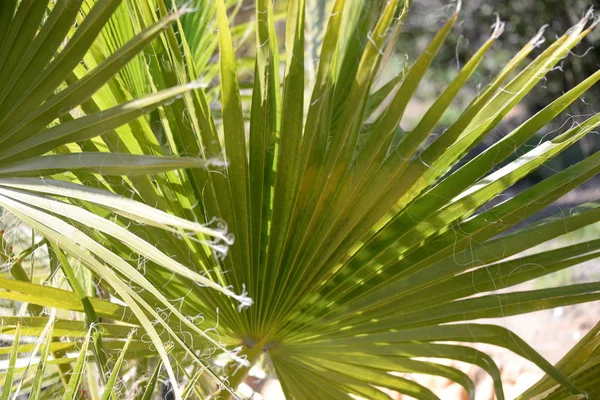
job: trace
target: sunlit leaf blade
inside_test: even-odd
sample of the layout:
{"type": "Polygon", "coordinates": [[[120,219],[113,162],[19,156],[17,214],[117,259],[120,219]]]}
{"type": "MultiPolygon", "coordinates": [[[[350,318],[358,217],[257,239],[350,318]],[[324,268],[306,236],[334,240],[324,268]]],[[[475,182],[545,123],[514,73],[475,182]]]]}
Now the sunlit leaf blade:
{"type": "Polygon", "coordinates": [[[80,389],[83,379],[83,374],[85,373],[86,361],[89,345],[92,336],[90,330],[94,328],[92,326],[87,334],[84,341],[79,350],[79,354],[76,361],[67,387],[63,396],[63,400],[73,400],[79,397],[80,389]]]}
{"type": "Polygon", "coordinates": [[[18,386],[13,394],[15,400],[23,385],[23,383],[29,369],[35,366],[35,373],[32,384],[31,384],[30,397],[37,400],[40,396],[45,370],[50,352],[50,346],[52,334],[54,326],[56,310],[52,309],[43,329],[31,353],[27,362],[27,365],[19,383],[18,386]],[[39,350],[39,361],[34,362],[34,358],[37,354],[39,350]]]}
{"type": "Polygon", "coordinates": [[[20,341],[21,324],[22,323],[18,322],[13,336],[13,341],[10,352],[10,356],[8,365],[4,379],[4,385],[2,393],[2,400],[8,400],[10,396],[13,385],[17,358],[18,358],[19,350],[18,352],[20,341]]]}
{"type": "MultiPolygon", "coordinates": [[[[105,60],[85,76],[50,98],[33,112],[29,114],[16,126],[11,129],[9,135],[25,134],[30,135],[46,125],[58,114],[63,114],[87,99],[125,65],[147,45],[160,34],[163,29],[178,18],[182,13],[175,13],[164,18],[142,32],[105,60]]],[[[2,126],[2,132],[7,132],[11,126],[2,126]]]]}
{"type": "Polygon", "coordinates": [[[160,372],[162,365],[160,362],[158,362],[153,373],[148,382],[144,391],[143,396],[139,399],[142,400],[151,400],[152,397],[156,390],[157,385],[160,372]]]}
{"type": "MultiPolygon", "coordinates": [[[[25,282],[0,278],[0,287],[6,291],[0,292],[0,298],[26,302],[74,311],[85,311],[78,298],[73,292],[25,282]]],[[[95,311],[101,316],[112,319],[127,322],[131,321],[132,316],[126,308],[114,303],[96,298],[91,298],[90,301],[95,311]]]]}
{"type": "Polygon", "coordinates": [[[104,388],[104,391],[102,396],[102,400],[108,400],[113,394],[114,396],[115,385],[119,376],[120,370],[124,360],[125,360],[126,353],[131,342],[133,334],[129,334],[122,349],[121,350],[112,370],[109,378],[104,388]]]}
{"type": "Polygon", "coordinates": [[[67,122],[44,131],[34,136],[15,143],[5,150],[0,152],[0,160],[4,163],[18,159],[41,155],[63,144],[90,139],[108,132],[132,120],[153,110],[157,107],[190,90],[197,88],[197,84],[190,84],[172,88],[113,108],[67,122]]]}
{"type": "Polygon", "coordinates": [[[69,171],[79,171],[89,173],[96,173],[107,176],[114,175],[122,175],[125,170],[128,176],[154,174],[170,171],[175,169],[192,168],[206,168],[210,162],[199,159],[176,157],[162,157],[138,155],[126,153],[121,154],[115,153],[97,153],[85,152],[71,154],[36,157],[30,158],[24,161],[10,163],[0,167],[0,176],[23,177],[34,177],[57,174],[69,171]]]}

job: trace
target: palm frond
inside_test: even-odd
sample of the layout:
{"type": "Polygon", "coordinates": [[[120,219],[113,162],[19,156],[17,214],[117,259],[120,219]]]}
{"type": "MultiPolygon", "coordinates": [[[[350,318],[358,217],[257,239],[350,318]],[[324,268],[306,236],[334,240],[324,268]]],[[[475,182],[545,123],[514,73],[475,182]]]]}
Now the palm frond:
{"type": "MultiPolygon", "coordinates": [[[[420,399],[435,399],[434,391],[406,377],[411,374],[437,375],[459,383],[473,399],[475,386],[466,374],[439,361],[446,358],[479,366],[491,376],[497,398],[504,399],[499,369],[491,357],[468,344],[485,343],[500,346],[536,363],[548,376],[523,397],[545,395],[555,399],[595,392],[595,334],[591,334],[562,362],[554,366],[507,328],[475,322],[481,318],[498,318],[600,299],[599,282],[504,293],[505,289],[599,257],[600,240],[586,240],[547,251],[536,246],[600,221],[599,204],[583,204],[567,216],[528,224],[527,219],[600,172],[600,153],[596,153],[501,202],[506,191],[600,126],[598,114],[531,148],[525,144],[600,80],[600,72],[592,75],[472,159],[465,158],[598,23],[591,13],[533,57],[534,50],[542,45],[543,30],[519,51],[439,135],[442,118],[494,47],[505,26],[500,22],[410,131],[402,128],[407,107],[459,17],[455,12],[419,58],[401,74],[376,87],[409,13],[407,1],[333,0],[314,13],[314,1],[291,0],[286,3],[284,41],[277,30],[278,10],[270,0],[256,0],[253,31],[256,48],[251,100],[245,96],[238,36],[244,28],[230,25],[241,9],[231,1],[201,2],[196,14],[183,7],[171,14],[166,1],[80,1],[24,2],[1,5],[12,13],[0,56],[0,205],[26,223],[49,244],[50,266],[0,277],[0,298],[58,310],[54,320],[30,307],[27,315],[2,318],[1,333],[44,338],[42,363],[47,383],[15,366],[15,353],[38,352],[35,344],[18,341],[1,351],[10,361],[5,380],[12,387],[16,376],[37,394],[42,386],[76,395],[83,371],[100,371],[100,385],[106,398],[119,396],[114,383],[131,361],[154,389],[162,370],[166,371],[177,398],[233,393],[254,365],[265,359],[271,364],[288,399],[300,399],[390,398],[384,388],[420,399]],[[328,23],[310,21],[326,16],[328,23]]],[[[3,256],[6,262],[17,266],[36,250],[3,256]]],[[[138,389],[136,395],[149,399],[150,392],[138,389]]]]}
{"type": "MultiPolygon", "coordinates": [[[[208,287],[237,296],[245,307],[250,304],[249,298],[235,294],[205,274],[218,274],[216,259],[226,253],[231,240],[224,228],[215,228],[197,222],[178,205],[176,211],[163,206],[164,212],[144,204],[165,205],[164,190],[157,190],[154,179],[164,180],[177,191],[182,183],[177,172],[166,172],[190,167],[203,169],[220,168],[219,154],[209,159],[196,152],[193,157],[173,157],[161,147],[147,120],[138,118],[199,88],[199,84],[185,77],[171,82],[154,93],[142,93],[151,78],[137,54],[161,37],[162,33],[187,10],[156,17],[138,34],[134,34],[135,27],[119,21],[132,6],[117,0],[61,0],[55,1],[28,1],[3,4],[2,16],[7,22],[1,49],[0,84],[0,107],[2,115],[0,168],[4,168],[0,206],[23,221],[55,247],[51,255],[59,260],[52,269],[29,274],[19,266],[28,255],[10,254],[2,255],[8,271],[19,270],[18,280],[3,279],[2,298],[48,307],[53,303],[63,310],[85,311],[87,326],[107,317],[113,319],[117,328],[135,325],[145,329],[173,384],[178,382],[165,345],[170,335],[204,366],[176,331],[170,328],[174,318],[197,333],[201,341],[214,344],[235,358],[232,353],[181,314],[140,272],[142,255],[132,261],[129,256],[142,246],[177,270],[182,279],[200,287],[208,287]],[[188,260],[176,261],[142,238],[146,229],[159,231],[173,243],[185,240],[205,255],[203,267],[198,264],[191,268],[188,260]],[[68,259],[92,271],[88,278],[92,285],[109,285],[115,297],[127,303],[124,313],[107,315],[104,308],[123,308],[112,301],[100,300],[94,286],[81,288],[68,259]],[[111,235],[115,243],[121,240],[115,232],[125,233],[130,239],[129,244],[108,248],[89,235],[111,235]],[[161,302],[175,314],[168,317],[159,314],[153,306],[161,302]],[[60,276],[67,276],[69,291],[47,287],[48,283],[61,286],[60,276]],[[147,225],[135,234],[125,229],[132,222],[147,225]],[[110,229],[97,231],[90,224],[92,220],[110,229]],[[156,322],[167,329],[159,333],[155,327],[156,322]],[[117,180],[121,190],[112,190],[117,180]],[[110,50],[106,58],[100,48],[110,50]],[[140,295],[143,286],[151,291],[140,295]],[[59,180],[46,179],[42,176],[53,176],[59,180]],[[135,178],[136,167],[142,177],[135,178]],[[63,272],[56,275],[59,263],[63,272]]],[[[70,332],[59,327],[62,320],[40,316],[38,322],[58,324],[59,328],[46,333],[35,329],[35,322],[22,330],[28,334],[39,335],[43,343],[42,360],[28,389],[34,398],[41,392],[47,365],[57,365],[62,377],[67,370],[61,366],[75,362],[54,339],[69,332],[77,339],[87,328],[75,325],[70,332]]],[[[106,372],[106,352],[111,352],[110,334],[94,335],[94,351],[100,372],[106,372]]],[[[3,333],[12,331],[10,320],[3,318],[3,333]]],[[[157,267],[155,273],[164,276],[175,272],[157,267]]],[[[12,390],[13,375],[7,375],[8,393],[12,390]]],[[[152,1],[142,5],[154,13],[152,1]]],[[[20,370],[22,383],[27,377],[27,370],[20,370]]]]}

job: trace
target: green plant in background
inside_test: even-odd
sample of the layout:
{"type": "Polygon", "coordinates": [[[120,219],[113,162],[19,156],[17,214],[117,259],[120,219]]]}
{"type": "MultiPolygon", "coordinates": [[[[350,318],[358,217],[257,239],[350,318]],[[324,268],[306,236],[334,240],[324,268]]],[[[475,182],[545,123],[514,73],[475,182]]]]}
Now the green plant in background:
{"type": "Polygon", "coordinates": [[[310,399],[391,398],[379,388],[387,388],[420,399],[436,399],[432,391],[402,375],[414,373],[443,376],[462,385],[473,399],[475,386],[467,375],[434,359],[456,360],[480,366],[493,378],[497,398],[504,399],[499,371],[491,357],[461,342],[499,345],[532,361],[548,374],[522,398],[591,398],[600,390],[597,327],[555,367],[509,330],[498,326],[472,322],[600,299],[600,282],[500,294],[495,292],[599,257],[600,240],[591,240],[522,256],[524,251],[600,220],[600,206],[586,203],[568,215],[523,225],[524,220],[600,172],[600,152],[497,204],[504,191],[600,125],[598,114],[500,168],[496,168],[600,79],[599,71],[559,98],[468,163],[455,166],[597,23],[590,13],[528,63],[524,61],[541,42],[541,32],[513,57],[442,135],[432,134],[447,109],[501,34],[504,26],[498,21],[490,37],[461,70],[410,132],[399,128],[409,102],[459,15],[453,14],[420,57],[403,74],[376,88],[374,84],[389,59],[409,8],[404,1],[335,0],[331,2],[288,0],[283,35],[276,30],[274,6],[269,0],[255,1],[255,23],[230,28],[229,17],[240,10],[239,4],[199,2],[199,14],[172,11],[163,1],[17,0],[2,3],[0,27],[0,205],[45,238],[18,255],[5,250],[0,297],[29,304],[16,316],[2,317],[2,334],[13,335],[12,345],[0,349],[5,358],[3,399],[28,391],[33,399],[63,393],[66,399],[79,398],[83,386],[91,398],[152,398],[164,373],[176,398],[231,396],[254,364],[265,363],[276,372],[287,398],[310,399]],[[251,100],[241,96],[236,49],[248,53],[246,26],[254,26],[255,60],[251,100]],[[50,265],[26,268],[27,257],[41,245],[49,247],[50,265]],[[217,64],[211,54],[218,43],[217,64]],[[318,63],[304,53],[318,54],[318,63]],[[206,36],[216,28],[215,41],[206,36]]]}

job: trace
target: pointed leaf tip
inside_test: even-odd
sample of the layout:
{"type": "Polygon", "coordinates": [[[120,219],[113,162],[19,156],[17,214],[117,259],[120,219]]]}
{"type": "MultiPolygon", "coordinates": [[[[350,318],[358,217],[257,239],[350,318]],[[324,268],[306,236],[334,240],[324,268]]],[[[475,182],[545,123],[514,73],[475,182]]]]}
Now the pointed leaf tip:
{"type": "Polygon", "coordinates": [[[455,14],[459,14],[460,11],[462,6],[462,0],[458,0],[456,6],[455,14]]]}
{"type": "Polygon", "coordinates": [[[550,26],[549,24],[545,24],[540,28],[535,36],[529,42],[534,48],[539,46],[545,42],[545,37],[543,36],[546,29],[550,26]]]}
{"type": "Polygon", "coordinates": [[[496,13],[496,20],[494,24],[491,27],[493,30],[491,37],[494,39],[496,39],[500,37],[504,31],[505,27],[505,22],[501,21],[498,13],[496,13]]]}

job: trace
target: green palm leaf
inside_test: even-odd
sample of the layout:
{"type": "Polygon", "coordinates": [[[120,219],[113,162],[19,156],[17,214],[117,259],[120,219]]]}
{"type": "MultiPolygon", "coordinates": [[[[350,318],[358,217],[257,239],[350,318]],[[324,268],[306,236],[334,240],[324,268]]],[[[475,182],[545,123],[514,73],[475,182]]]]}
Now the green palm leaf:
{"type": "MultiPolygon", "coordinates": [[[[146,94],[138,89],[150,81],[145,66],[140,67],[138,54],[151,43],[186,10],[158,18],[137,36],[129,23],[114,24],[130,8],[118,0],[83,1],[79,0],[61,0],[54,2],[25,2],[4,4],[2,14],[7,27],[0,51],[3,55],[0,71],[0,107],[3,111],[1,132],[3,176],[6,180],[0,206],[31,226],[51,243],[76,295],[44,291],[47,284],[58,284],[55,267],[29,274],[19,265],[28,255],[6,255],[6,261],[12,263],[11,274],[20,278],[21,282],[4,278],[3,298],[49,307],[53,303],[64,310],[85,311],[89,324],[99,317],[108,317],[125,324],[133,323],[147,329],[156,350],[163,358],[165,369],[176,386],[177,380],[165,346],[169,335],[177,336],[179,345],[192,352],[172,329],[161,338],[153,326],[153,321],[170,326],[148,303],[154,301],[151,294],[140,295],[125,283],[125,279],[147,281],[131,262],[116,254],[122,250],[103,248],[104,256],[92,252],[75,237],[90,238],[81,230],[73,227],[71,217],[63,213],[56,214],[47,206],[61,203],[100,222],[108,222],[123,233],[126,229],[102,217],[122,218],[139,223],[149,222],[154,230],[163,230],[170,241],[179,241],[174,235],[182,236],[206,256],[200,271],[173,260],[159,250],[163,261],[180,267],[179,272],[203,287],[209,286],[233,294],[230,290],[204,276],[205,271],[215,272],[214,250],[218,257],[226,252],[231,240],[224,229],[210,227],[193,221],[179,209],[161,211],[141,203],[139,194],[132,199],[112,190],[102,176],[131,176],[138,167],[143,178],[130,182],[129,190],[164,200],[147,174],[160,175],[174,185],[182,186],[176,171],[167,177],[166,172],[183,168],[220,168],[219,154],[207,159],[196,153],[195,157],[177,158],[165,153],[147,122],[138,118],[198,88],[198,83],[189,83],[187,77],[156,93],[146,94]],[[123,314],[107,316],[95,293],[81,287],[63,251],[93,272],[87,278],[92,285],[103,279],[128,305],[123,314]],[[59,177],[54,194],[37,190],[46,186],[44,175],[59,177]],[[111,259],[134,275],[116,273],[98,258],[111,259]],[[111,42],[111,54],[104,58],[97,48],[111,42]],[[32,180],[19,181],[27,186],[18,188],[18,177],[28,177],[32,180]],[[98,203],[109,207],[98,216],[98,203]],[[85,176],[94,177],[94,181],[82,186],[85,176]],[[25,198],[40,201],[37,205],[23,202],[25,198]],[[122,150],[121,154],[110,152],[114,145],[122,150]],[[125,85],[116,81],[125,75],[128,79],[125,85]]],[[[26,380],[31,396],[37,396],[48,383],[42,383],[49,365],[57,366],[62,375],[65,370],[61,365],[75,361],[65,357],[65,348],[55,345],[53,340],[66,332],[57,329],[43,335],[43,357],[33,381],[26,380]]],[[[148,282],[147,287],[177,313],[180,321],[196,331],[202,341],[215,344],[228,353],[223,346],[194,325],[148,282]]],[[[100,372],[106,371],[106,354],[114,343],[103,343],[99,335],[94,335],[94,351],[100,372]]],[[[137,233],[130,237],[140,245],[157,251],[137,233]]],[[[85,231],[89,223],[85,218],[79,222],[85,231]]],[[[251,301],[243,296],[239,298],[246,307],[251,301]]],[[[23,330],[35,335],[43,333],[29,328],[23,330]]],[[[3,318],[3,325],[10,332],[10,322],[3,318]]],[[[21,384],[27,379],[27,370],[22,371],[21,384]]],[[[103,301],[110,308],[118,306],[112,302],[103,301]]],[[[145,203],[159,205],[146,197],[145,203]]]]}
{"type": "MultiPolygon", "coordinates": [[[[38,337],[43,346],[35,376],[15,365],[19,354],[37,353],[39,346],[19,339],[0,353],[9,360],[5,383],[29,393],[62,392],[71,399],[81,386],[116,398],[115,380],[137,374],[152,388],[159,388],[159,374],[166,372],[176,397],[217,395],[231,397],[254,365],[266,360],[273,368],[288,399],[387,398],[384,388],[420,399],[437,398],[432,390],[396,373],[438,375],[459,383],[473,399],[475,386],[466,374],[436,360],[447,359],[478,365],[492,377],[497,398],[504,399],[499,369],[491,358],[468,344],[483,343],[498,345],[536,363],[548,376],[522,396],[565,398],[597,391],[597,333],[591,333],[560,363],[554,367],[529,344],[504,327],[473,322],[480,318],[498,318],[600,299],[598,282],[507,293],[496,292],[599,257],[600,240],[587,240],[545,252],[536,246],[600,221],[598,203],[583,204],[566,217],[545,219],[531,225],[523,222],[600,172],[600,152],[499,203],[504,192],[600,126],[598,114],[510,160],[506,160],[599,80],[600,72],[592,75],[468,162],[464,158],[597,24],[590,14],[527,62],[534,49],[541,45],[542,31],[508,62],[440,136],[440,121],[502,34],[504,24],[497,22],[491,34],[409,132],[401,128],[408,105],[459,16],[455,12],[426,49],[404,73],[375,88],[409,12],[407,1],[336,0],[315,6],[314,1],[286,1],[284,39],[276,29],[281,7],[269,0],[256,0],[254,21],[230,26],[242,10],[238,1],[197,2],[196,13],[184,7],[170,14],[171,1],[66,0],[3,2],[0,17],[0,206],[26,223],[49,244],[49,265],[24,268],[40,245],[1,258],[11,267],[0,279],[0,298],[28,304],[28,316],[2,317],[1,333],[38,337]],[[249,86],[240,46],[247,27],[254,27],[254,74],[249,86]],[[57,318],[41,315],[36,307],[57,309],[57,318]]],[[[147,388],[127,395],[150,398],[147,388]]]]}
{"type": "MultiPolygon", "coordinates": [[[[597,257],[593,242],[507,261],[509,256],[573,230],[556,230],[555,221],[543,222],[535,228],[554,233],[534,239],[526,226],[507,236],[495,237],[553,202],[559,194],[592,177],[596,172],[595,156],[478,215],[474,212],[595,128],[599,121],[595,116],[490,174],[512,151],[501,157],[505,145],[523,144],[538,130],[556,116],[598,79],[593,76],[539,113],[485,153],[448,176],[447,171],[500,122],[503,116],[595,25],[586,18],[521,70],[519,66],[540,40],[536,36],[473,101],[450,129],[436,140],[428,141],[431,131],[503,29],[499,23],[488,42],[473,56],[412,131],[405,133],[397,143],[393,141],[404,110],[421,77],[452,26],[453,18],[405,77],[362,146],[357,145],[373,80],[393,17],[404,13],[401,4],[390,2],[378,9],[379,17],[367,24],[362,48],[339,46],[356,38],[360,31],[345,32],[339,27],[354,17],[342,13],[345,3],[336,1],[323,41],[320,66],[308,112],[303,112],[303,90],[293,87],[303,80],[303,39],[304,3],[289,2],[286,37],[288,53],[281,100],[272,93],[269,101],[281,102],[279,137],[273,162],[273,197],[258,196],[272,211],[270,215],[252,207],[267,219],[267,239],[256,242],[263,248],[248,266],[234,265],[235,279],[253,280],[255,306],[240,316],[245,329],[238,334],[250,360],[270,356],[288,397],[311,398],[311,391],[302,389],[304,382],[314,382],[332,398],[342,398],[342,392],[376,399],[384,395],[375,388],[381,386],[420,398],[431,398],[433,394],[424,388],[392,378],[385,373],[403,371],[403,365],[392,362],[397,345],[450,341],[485,342],[502,346],[533,361],[567,389],[579,394],[577,387],[515,335],[498,327],[472,324],[443,325],[485,317],[499,317],[598,299],[597,287],[590,284],[467,299],[471,295],[513,285],[597,257]],[[343,52],[358,52],[358,61],[353,68],[343,52]],[[544,267],[527,269],[530,260],[544,267]],[[342,62],[338,76],[333,60],[342,62]],[[535,242],[517,243],[527,235],[535,242]],[[483,279],[481,286],[471,286],[474,279],[483,279]],[[489,253],[487,261],[478,256],[489,253]],[[502,246],[503,254],[493,253],[502,246]]],[[[252,119],[267,111],[264,98],[254,95],[252,119]]],[[[268,97],[270,82],[262,79],[254,88],[268,97]]],[[[248,160],[229,159],[232,165],[250,163],[259,152],[251,149],[248,160]]],[[[257,72],[266,71],[261,51],[257,55],[257,72]]],[[[444,358],[457,359],[452,345],[446,346],[444,358]]],[[[230,381],[237,385],[244,375],[238,371],[230,381]]],[[[245,188],[244,181],[231,175],[230,180],[245,188]]],[[[575,214],[562,222],[574,223],[581,215],[575,214]]],[[[497,397],[503,398],[500,382],[496,382],[497,397]]],[[[454,373],[453,378],[471,388],[462,377],[454,373]]],[[[241,256],[246,253],[244,241],[238,248],[241,256]]],[[[273,39],[263,32],[261,44],[273,39]]],[[[263,174],[264,168],[250,170],[250,174],[263,174]]],[[[249,147],[257,145],[250,135],[249,147]]],[[[235,228],[243,236],[246,228],[235,228]]],[[[254,226],[265,226],[259,219],[254,226]]],[[[252,238],[264,236],[262,230],[252,238]]]]}

